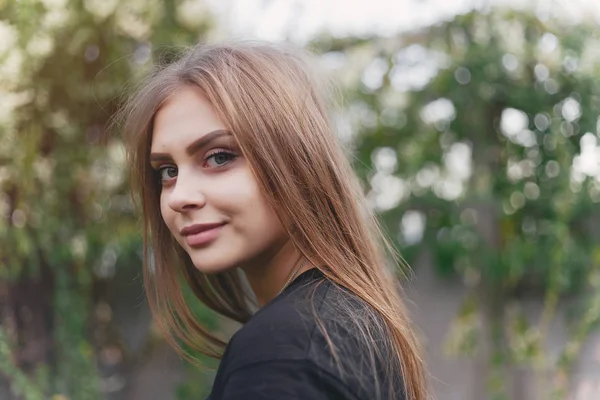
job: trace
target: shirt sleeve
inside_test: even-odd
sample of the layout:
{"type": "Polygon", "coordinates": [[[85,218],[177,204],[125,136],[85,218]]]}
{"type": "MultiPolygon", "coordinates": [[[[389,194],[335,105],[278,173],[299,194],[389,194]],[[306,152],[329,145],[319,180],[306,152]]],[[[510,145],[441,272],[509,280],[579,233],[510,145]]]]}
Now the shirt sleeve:
{"type": "Polygon", "coordinates": [[[222,400],[358,400],[343,383],[323,370],[307,361],[284,360],[282,361],[267,361],[253,364],[235,371],[230,375],[225,385],[222,400]]]}

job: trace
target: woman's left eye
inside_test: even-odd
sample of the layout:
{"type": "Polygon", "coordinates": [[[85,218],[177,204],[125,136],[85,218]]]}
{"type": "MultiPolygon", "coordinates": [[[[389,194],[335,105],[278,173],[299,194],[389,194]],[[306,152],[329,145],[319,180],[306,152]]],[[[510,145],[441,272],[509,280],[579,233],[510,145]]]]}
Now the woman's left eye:
{"type": "Polygon", "coordinates": [[[205,167],[221,167],[229,163],[234,160],[237,156],[231,152],[223,151],[219,151],[208,155],[205,159],[205,167]]]}

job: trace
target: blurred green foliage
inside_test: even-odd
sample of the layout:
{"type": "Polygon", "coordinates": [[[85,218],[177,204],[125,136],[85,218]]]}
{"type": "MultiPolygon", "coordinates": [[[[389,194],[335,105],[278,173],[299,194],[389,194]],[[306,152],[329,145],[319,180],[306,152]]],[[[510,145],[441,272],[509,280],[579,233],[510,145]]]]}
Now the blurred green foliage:
{"type": "Polygon", "coordinates": [[[123,150],[119,140],[106,134],[125,89],[152,65],[154,57],[168,57],[177,52],[179,47],[198,42],[211,27],[208,13],[189,18],[190,2],[175,1],[21,0],[0,2],[0,96],[3,105],[0,114],[0,229],[0,276],[3,335],[0,339],[4,350],[0,356],[2,371],[13,383],[13,390],[30,399],[60,395],[79,400],[102,398],[98,369],[104,340],[98,338],[94,314],[100,306],[111,302],[99,288],[111,284],[118,268],[140,269],[140,228],[134,217],[128,192],[123,150]],[[41,370],[44,380],[36,379],[41,370]],[[14,350],[6,352],[7,344],[14,350]],[[29,384],[19,384],[29,378],[29,384]]]}
{"type": "MultiPolygon", "coordinates": [[[[502,399],[502,379],[509,365],[522,364],[566,374],[584,339],[600,318],[600,256],[597,203],[600,199],[600,177],[598,137],[599,70],[598,35],[592,25],[571,26],[527,14],[495,11],[487,14],[470,13],[418,32],[390,38],[324,38],[317,41],[322,60],[342,81],[345,99],[339,117],[341,133],[355,153],[355,167],[372,202],[409,261],[428,253],[441,276],[464,283],[472,295],[465,301],[447,341],[451,353],[475,354],[482,341],[490,341],[496,350],[488,362],[496,368],[489,380],[490,390],[502,399]],[[556,366],[550,366],[541,345],[560,298],[580,298],[571,338],[556,366]],[[539,323],[533,325],[522,313],[518,301],[527,296],[542,296],[546,307],[539,323]]],[[[213,19],[201,2],[187,0],[22,0],[0,2],[0,215],[0,373],[10,378],[12,392],[26,399],[55,397],[82,400],[104,398],[103,371],[112,368],[100,354],[111,354],[118,359],[138,359],[119,339],[108,339],[116,300],[112,295],[124,270],[128,280],[140,270],[140,232],[127,191],[124,156],[120,141],[105,134],[123,93],[155,63],[171,59],[182,47],[210,37],[213,19]]],[[[210,376],[189,367],[188,380],[176,390],[180,400],[205,397],[210,376]]],[[[213,314],[198,306],[197,316],[214,330],[219,322],[213,314]]]]}
{"type": "Polygon", "coordinates": [[[448,348],[451,352],[474,354],[482,341],[490,341],[495,351],[489,362],[497,368],[490,378],[490,388],[506,386],[506,366],[524,364],[545,371],[567,372],[581,340],[600,318],[597,300],[600,254],[598,222],[600,195],[600,151],[599,143],[600,69],[599,37],[595,25],[583,23],[576,26],[520,12],[495,11],[485,14],[472,12],[436,26],[396,38],[321,40],[317,46],[325,51],[325,59],[347,85],[342,120],[351,120],[347,128],[356,156],[355,168],[364,180],[372,203],[410,261],[428,253],[440,275],[463,282],[470,292],[450,334],[448,348]],[[587,305],[583,321],[578,313],[574,329],[578,342],[568,344],[558,366],[551,365],[542,343],[560,298],[580,297],[583,293],[587,305]],[[524,316],[518,302],[530,297],[544,297],[546,306],[539,322],[532,325],[524,316]]]}

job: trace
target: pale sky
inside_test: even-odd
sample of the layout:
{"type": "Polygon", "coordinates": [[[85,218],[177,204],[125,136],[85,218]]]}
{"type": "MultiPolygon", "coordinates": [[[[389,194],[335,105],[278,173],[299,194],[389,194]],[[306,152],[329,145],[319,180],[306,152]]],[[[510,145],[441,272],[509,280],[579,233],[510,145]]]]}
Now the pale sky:
{"type": "Polygon", "coordinates": [[[592,16],[600,22],[600,0],[595,0],[206,0],[220,20],[228,34],[241,37],[252,37],[270,40],[282,40],[287,37],[294,41],[303,42],[320,31],[327,31],[336,36],[370,34],[388,35],[428,25],[444,19],[448,19],[457,14],[466,12],[473,8],[481,9],[493,5],[502,5],[514,8],[523,8],[532,7],[539,12],[559,15],[576,21],[583,16],[592,16]]]}

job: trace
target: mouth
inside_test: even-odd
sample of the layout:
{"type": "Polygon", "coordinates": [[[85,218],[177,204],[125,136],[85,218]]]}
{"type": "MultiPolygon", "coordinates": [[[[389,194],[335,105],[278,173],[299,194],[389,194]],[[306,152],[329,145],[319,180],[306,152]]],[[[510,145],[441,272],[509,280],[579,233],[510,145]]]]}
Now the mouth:
{"type": "Polygon", "coordinates": [[[189,247],[201,247],[208,244],[217,238],[222,228],[227,223],[209,223],[205,224],[197,224],[186,227],[179,232],[184,238],[189,247]]]}

